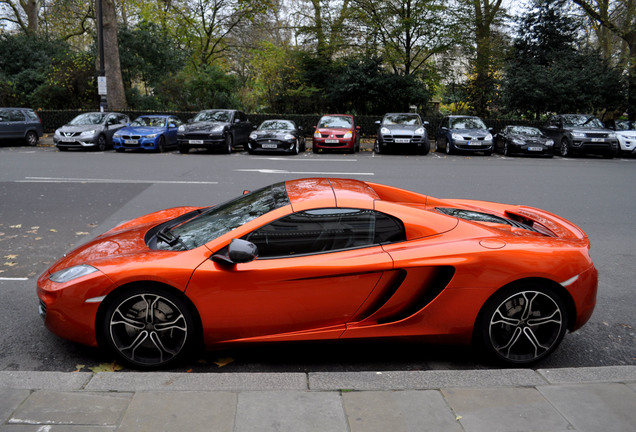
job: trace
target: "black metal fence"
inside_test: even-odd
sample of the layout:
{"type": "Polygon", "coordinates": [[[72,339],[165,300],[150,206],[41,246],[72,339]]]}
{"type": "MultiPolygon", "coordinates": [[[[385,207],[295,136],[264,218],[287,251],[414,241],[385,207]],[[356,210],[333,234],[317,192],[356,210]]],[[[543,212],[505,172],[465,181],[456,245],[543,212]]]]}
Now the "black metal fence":
{"type": "MultiPolygon", "coordinates": [[[[306,136],[312,136],[314,127],[322,115],[307,114],[269,114],[255,113],[248,115],[249,120],[256,126],[265,120],[282,118],[290,120],[303,127],[306,136]]],[[[88,111],[74,110],[42,110],[37,112],[42,120],[45,133],[51,133],[80,114],[88,111]]],[[[382,119],[382,116],[356,115],[356,121],[361,129],[362,137],[373,137],[377,132],[377,126],[375,122],[382,119]]],[[[483,121],[496,132],[500,130],[507,125],[514,124],[532,126],[540,126],[540,122],[514,119],[492,118],[487,118],[483,121]]],[[[155,114],[166,114],[175,115],[185,121],[195,116],[196,112],[185,111],[175,112],[157,112],[124,110],[123,113],[127,115],[133,120],[140,115],[155,114]]],[[[428,121],[427,130],[429,137],[434,137],[442,118],[441,115],[423,117],[423,121],[428,121]]]]}

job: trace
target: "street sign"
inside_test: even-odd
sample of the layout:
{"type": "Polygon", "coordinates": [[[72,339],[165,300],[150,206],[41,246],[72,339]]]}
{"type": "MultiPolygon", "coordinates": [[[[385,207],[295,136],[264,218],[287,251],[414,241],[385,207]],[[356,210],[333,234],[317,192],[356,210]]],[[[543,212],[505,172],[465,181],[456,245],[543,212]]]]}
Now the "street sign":
{"type": "Polygon", "coordinates": [[[107,81],[105,76],[99,76],[97,77],[98,89],[98,95],[107,95],[107,81]]]}

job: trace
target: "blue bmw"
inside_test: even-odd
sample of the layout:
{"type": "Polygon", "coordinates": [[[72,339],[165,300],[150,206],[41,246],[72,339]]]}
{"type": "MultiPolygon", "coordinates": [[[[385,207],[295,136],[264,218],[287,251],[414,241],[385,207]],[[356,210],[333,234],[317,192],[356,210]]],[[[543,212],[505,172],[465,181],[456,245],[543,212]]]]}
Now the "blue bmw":
{"type": "Polygon", "coordinates": [[[137,118],[128,126],[116,132],[113,136],[113,146],[116,151],[122,152],[127,149],[144,150],[158,152],[162,152],[170,148],[176,148],[177,142],[177,129],[183,122],[175,116],[169,115],[145,115],[137,118]]]}

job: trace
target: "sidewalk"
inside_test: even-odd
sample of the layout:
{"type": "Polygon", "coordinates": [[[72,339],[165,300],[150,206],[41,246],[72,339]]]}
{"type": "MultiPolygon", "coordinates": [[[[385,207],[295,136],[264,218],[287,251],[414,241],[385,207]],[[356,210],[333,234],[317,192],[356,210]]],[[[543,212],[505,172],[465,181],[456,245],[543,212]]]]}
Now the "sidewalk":
{"type": "Polygon", "coordinates": [[[571,431],[589,432],[636,431],[636,365],[546,370],[512,369],[501,370],[314,373],[211,373],[199,374],[152,372],[86,373],[0,371],[0,432],[179,431],[268,432],[319,432],[486,431],[490,432],[571,431]]]}

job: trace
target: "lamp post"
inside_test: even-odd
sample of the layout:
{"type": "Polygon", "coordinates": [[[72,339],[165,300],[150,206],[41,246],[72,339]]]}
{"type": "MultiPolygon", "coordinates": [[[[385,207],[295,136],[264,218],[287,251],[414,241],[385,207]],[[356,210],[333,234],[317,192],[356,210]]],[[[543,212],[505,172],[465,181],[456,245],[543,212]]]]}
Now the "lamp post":
{"type": "Polygon", "coordinates": [[[97,0],[96,5],[98,39],[99,63],[99,71],[97,79],[98,85],[98,93],[100,97],[100,111],[103,112],[108,109],[107,102],[107,85],[105,73],[104,48],[103,27],[102,4],[102,0],[97,0]]]}

